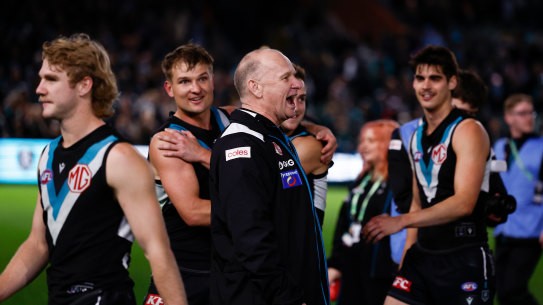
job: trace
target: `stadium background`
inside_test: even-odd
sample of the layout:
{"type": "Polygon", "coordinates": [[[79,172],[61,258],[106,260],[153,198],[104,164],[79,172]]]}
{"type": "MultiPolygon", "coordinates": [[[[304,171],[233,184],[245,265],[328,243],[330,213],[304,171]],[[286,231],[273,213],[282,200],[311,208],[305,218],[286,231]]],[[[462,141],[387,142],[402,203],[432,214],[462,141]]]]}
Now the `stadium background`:
{"type": "MultiPolygon", "coordinates": [[[[482,111],[482,118],[494,139],[505,134],[501,113],[503,100],[510,93],[522,91],[534,97],[537,112],[541,113],[543,106],[543,19],[539,17],[543,9],[543,2],[536,0],[457,0],[314,0],[238,1],[216,0],[189,1],[105,0],[54,1],[4,0],[0,4],[0,138],[51,138],[59,133],[57,123],[42,120],[34,91],[41,62],[40,49],[42,41],[77,32],[86,32],[103,43],[110,53],[122,94],[115,105],[117,114],[109,121],[135,144],[147,144],[150,133],[174,107],[163,91],[160,61],[165,54],[178,45],[190,41],[199,43],[206,47],[215,58],[215,98],[217,105],[236,104],[237,100],[232,84],[232,74],[236,64],[244,53],[262,45],[280,49],[290,58],[308,69],[309,114],[333,130],[339,141],[339,152],[353,153],[359,128],[364,122],[378,118],[392,118],[402,122],[421,115],[411,89],[411,72],[407,64],[410,53],[428,43],[445,45],[454,51],[461,66],[478,71],[489,87],[489,101],[482,111]]],[[[31,212],[35,203],[35,189],[31,186],[0,185],[0,269],[4,266],[30,229],[31,212]]],[[[42,304],[46,293],[43,278],[5,304],[42,304]]],[[[328,241],[333,228],[335,211],[345,194],[345,186],[333,186],[331,190],[325,230],[328,241]]],[[[141,252],[137,253],[132,269],[136,278],[139,300],[147,283],[148,267],[141,259],[141,252]]],[[[543,303],[543,276],[541,264],[531,284],[539,299],[543,303]]]]}

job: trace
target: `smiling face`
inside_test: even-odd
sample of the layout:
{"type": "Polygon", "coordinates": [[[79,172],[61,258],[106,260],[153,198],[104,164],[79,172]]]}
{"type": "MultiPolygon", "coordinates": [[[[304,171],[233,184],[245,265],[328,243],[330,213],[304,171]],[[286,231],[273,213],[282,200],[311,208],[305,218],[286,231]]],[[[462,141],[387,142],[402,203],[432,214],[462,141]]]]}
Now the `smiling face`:
{"type": "Polygon", "coordinates": [[[305,115],[306,109],[307,90],[303,81],[302,83],[302,88],[298,90],[298,92],[294,98],[295,108],[295,113],[296,113],[295,117],[285,120],[281,125],[282,129],[284,130],[287,135],[289,135],[299,126],[305,115]]]}
{"type": "Polygon", "coordinates": [[[446,104],[451,105],[451,92],[456,86],[456,77],[452,76],[448,81],[445,75],[438,66],[422,64],[417,66],[413,82],[413,87],[417,98],[422,108],[431,112],[441,107],[446,104]]]}
{"type": "Polygon", "coordinates": [[[39,101],[43,107],[42,112],[42,116],[47,119],[51,119],[62,120],[62,119],[70,116],[75,110],[77,106],[78,92],[76,86],[71,86],[67,73],[58,66],[51,66],[46,58],[45,59],[39,72],[40,81],[36,89],[36,93],[39,97],[39,101]]]}
{"type": "Polygon", "coordinates": [[[196,65],[190,70],[185,62],[181,62],[172,66],[171,73],[172,77],[171,80],[165,80],[164,87],[169,96],[174,98],[178,109],[176,115],[178,112],[182,116],[187,116],[192,117],[203,113],[209,110],[213,103],[213,88],[214,90],[212,69],[208,65],[200,63],[196,65]]]}
{"type": "Polygon", "coordinates": [[[373,167],[377,164],[383,161],[383,140],[379,138],[375,128],[370,127],[362,128],[359,136],[359,140],[358,151],[364,161],[365,162],[373,167]]]}
{"type": "Polygon", "coordinates": [[[272,118],[275,123],[279,124],[286,120],[295,116],[296,107],[294,99],[299,89],[301,89],[303,82],[295,77],[295,70],[290,60],[281,53],[274,50],[263,50],[261,58],[262,62],[261,72],[262,72],[260,80],[258,82],[262,87],[262,97],[266,111],[272,118]]]}

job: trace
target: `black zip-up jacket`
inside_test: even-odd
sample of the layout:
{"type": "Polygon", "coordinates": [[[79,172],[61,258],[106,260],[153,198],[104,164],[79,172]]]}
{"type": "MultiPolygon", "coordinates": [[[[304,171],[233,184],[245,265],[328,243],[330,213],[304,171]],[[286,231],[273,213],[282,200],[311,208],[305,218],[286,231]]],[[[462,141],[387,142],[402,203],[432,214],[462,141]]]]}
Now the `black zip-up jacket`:
{"type": "Polygon", "coordinates": [[[327,270],[321,232],[306,177],[293,147],[284,133],[268,119],[251,111],[243,109],[232,112],[231,123],[214,145],[212,152],[210,173],[212,210],[211,228],[212,232],[211,304],[303,304],[312,305],[329,304],[329,290],[327,282],[327,270]]]}

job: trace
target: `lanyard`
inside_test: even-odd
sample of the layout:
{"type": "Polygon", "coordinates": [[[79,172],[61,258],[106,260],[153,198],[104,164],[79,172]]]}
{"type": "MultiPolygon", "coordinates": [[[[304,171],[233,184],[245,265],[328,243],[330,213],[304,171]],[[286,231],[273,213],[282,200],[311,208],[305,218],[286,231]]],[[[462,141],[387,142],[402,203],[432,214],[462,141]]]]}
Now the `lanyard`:
{"type": "MultiPolygon", "coordinates": [[[[367,174],[364,178],[358,187],[354,189],[354,193],[351,202],[351,209],[350,213],[351,215],[351,219],[354,219],[356,214],[357,209],[356,209],[359,198],[364,192],[364,190],[370,180],[371,175],[367,174]]],[[[376,182],[374,182],[368,193],[363,200],[361,205],[361,209],[356,222],[361,223],[363,219],[369,202],[371,198],[375,193],[380,186],[382,182],[382,180],[380,177],[376,182]]]]}
{"type": "Polygon", "coordinates": [[[535,180],[534,179],[533,175],[527,169],[524,163],[520,157],[519,154],[516,144],[512,138],[508,142],[511,152],[513,158],[519,168],[524,175],[531,181],[535,180]]]}

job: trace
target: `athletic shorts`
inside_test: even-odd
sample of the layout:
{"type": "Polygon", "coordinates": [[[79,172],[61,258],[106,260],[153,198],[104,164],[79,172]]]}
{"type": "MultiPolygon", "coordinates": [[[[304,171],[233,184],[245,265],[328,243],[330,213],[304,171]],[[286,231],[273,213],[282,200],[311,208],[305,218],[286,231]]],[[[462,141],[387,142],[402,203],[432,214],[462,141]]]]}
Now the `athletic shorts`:
{"type": "Polygon", "coordinates": [[[457,305],[461,304],[472,305],[487,304],[492,305],[495,292],[495,275],[494,264],[492,255],[487,247],[471,247],[453,251],[449,253],[441,254],[427,253],[416,244],[407,251],[401,270],[398,273],[388,294],[393,297],[403,302],[414,305],[431,305],[435,304],[446,305],[457,305]]]}
{"type": "Polygon", "coordinates": [[[110,290],[94,289],[90,291],[85,292],[76,294],[70,296],[71,302],[67,304],[74,305],[97,305],[95,304],[104,305],[136,305],[136,301],[134,293],[132,288],[124,288],[120,289],[114,289],[110,290]]]}

